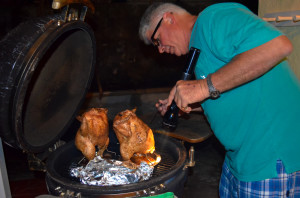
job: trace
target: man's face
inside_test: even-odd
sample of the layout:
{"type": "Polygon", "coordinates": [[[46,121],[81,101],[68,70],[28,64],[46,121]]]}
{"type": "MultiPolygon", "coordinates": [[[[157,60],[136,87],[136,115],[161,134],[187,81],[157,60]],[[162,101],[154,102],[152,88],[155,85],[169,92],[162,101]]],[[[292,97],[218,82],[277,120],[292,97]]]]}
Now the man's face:
{"type": "Polygon", "coordinates": [[[160,19],[158,19],[156,23],[154,22],[151,29],[147,32],[147,36],[154,46],[157,47],[160,53],[165,53],[174,54],[178,56],[184,55],[184,54],[188,53],[188,42],[186,42],[184,35],[184,30],[179,27],[178,23],[174,23],[174,17],[169,17],[165,15],[160,19]]]}

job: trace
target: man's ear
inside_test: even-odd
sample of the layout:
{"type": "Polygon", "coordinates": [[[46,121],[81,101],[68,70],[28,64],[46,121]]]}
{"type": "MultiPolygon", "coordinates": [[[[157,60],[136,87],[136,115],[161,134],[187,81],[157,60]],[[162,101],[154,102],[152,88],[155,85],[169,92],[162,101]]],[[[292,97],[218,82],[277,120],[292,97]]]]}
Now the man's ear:
{"type": "Polygon", "coordinates": [[[167,12],[165,13],[164,13],[163,17],[164,21],[168,22],[170,24],[174,24],[176,22],[175,19],[175,18],[172,12],[167,12]]]}

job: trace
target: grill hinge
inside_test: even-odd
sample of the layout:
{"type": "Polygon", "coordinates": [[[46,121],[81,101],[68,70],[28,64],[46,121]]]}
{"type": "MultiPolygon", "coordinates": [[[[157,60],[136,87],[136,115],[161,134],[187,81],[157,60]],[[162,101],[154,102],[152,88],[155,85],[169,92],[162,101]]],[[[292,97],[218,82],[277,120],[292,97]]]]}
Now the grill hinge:
{"type": "Polygon", "coordinates": [[[61,140],[58,140],[54,145],[44,152],[40,153],[27,153],[27,157],[29,169],[35,171],[41,171],[46,172],[46,164],[45,162],[47,158],[48,158],[51,153],[61,146],[65,144],[65,142],[61,140]]]}

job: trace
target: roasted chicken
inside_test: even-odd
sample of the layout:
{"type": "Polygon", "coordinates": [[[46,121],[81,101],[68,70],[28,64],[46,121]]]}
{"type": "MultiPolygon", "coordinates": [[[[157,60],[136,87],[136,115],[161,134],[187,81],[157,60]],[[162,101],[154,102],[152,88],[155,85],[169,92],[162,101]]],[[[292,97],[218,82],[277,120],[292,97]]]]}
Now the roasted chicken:
{"type": "Polygon", "coordinates": [[[155,149],[155,145],[153,133],[151,129],[141,120],[135,115],[136,109],[132,110],[126,110],[121,112],[116,115],[113,121],[113,127],[120,144],[120,152],[122,157],[124,161],[129,160],[135,154],[142,154],[153,153],[155,149]]]}
{"type": "Polygon", "coordinates": [[[107,147],[109,143],[109,127],[107,114],[108,110],[104,108],[93,108],[88,111],[82,114],[83,115],[76,118],[81,122],[81,126],[77,132],[75,139],[75,144],[76,146],[88,160],[92,160],[96,154],[96,145],[98,148],[98,155],[103,156],[103,153],[107,147]]]}

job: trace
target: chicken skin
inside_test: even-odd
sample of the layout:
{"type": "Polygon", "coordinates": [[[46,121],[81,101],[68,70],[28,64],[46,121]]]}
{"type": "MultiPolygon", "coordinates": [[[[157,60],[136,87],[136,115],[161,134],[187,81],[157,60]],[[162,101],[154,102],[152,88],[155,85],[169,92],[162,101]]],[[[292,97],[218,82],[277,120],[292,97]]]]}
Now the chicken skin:
{"type": "Polygon", "coordinates": [[[132,110],[126,110],[121,112],[115,116],[113,123],[113,127],[120,144],[120,152],[122,157],[124,161],[129,160],[135,154],[142,154],[153,153],[155,149],[155,145],[153,133],[151,129],[141,120],[137,117],[135,113],[136,109],[132,110]]]}
{"type": "Polygon", "coordinates": [[[75,144],[76,146],[88,160],[92,160],[96,154],[96,145],[98,148],[98,155],[103,156],[103,153],[107,147],[109,143],[109,127],[107,114],[108,110],[104,108],[93,108],[88,111],[82,114],[83,115],[76,118],[81,122],[81,126],[77,132],[75,139],[75,144]]]}

